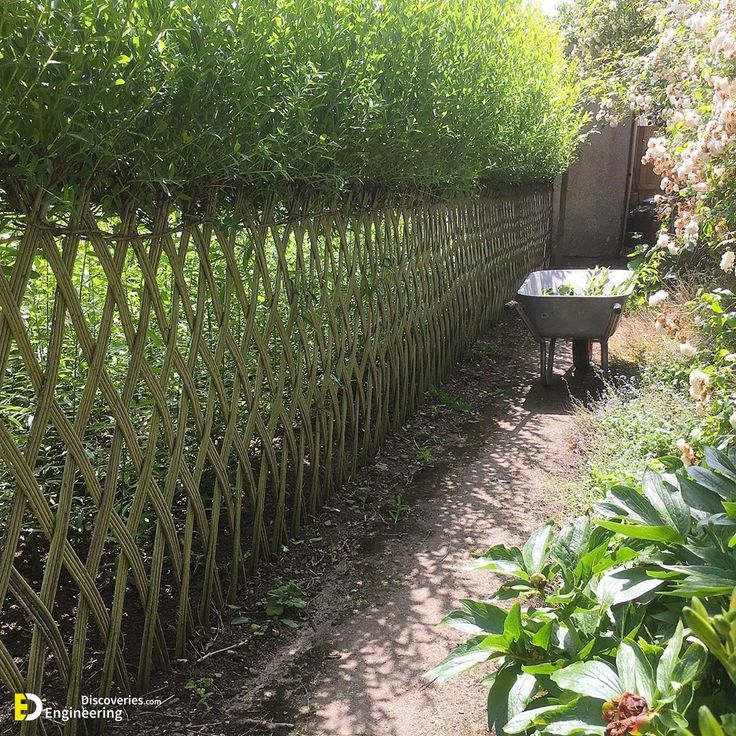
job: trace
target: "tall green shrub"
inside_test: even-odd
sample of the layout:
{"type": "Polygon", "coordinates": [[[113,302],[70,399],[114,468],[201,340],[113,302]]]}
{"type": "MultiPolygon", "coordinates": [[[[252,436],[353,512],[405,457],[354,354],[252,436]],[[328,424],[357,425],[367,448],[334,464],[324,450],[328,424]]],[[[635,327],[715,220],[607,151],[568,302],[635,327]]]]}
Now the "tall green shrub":
{"type": "Polygon", "coordinates": [[[567,165],[575,145],[579,116],[576,110],[577,89],[565,62],[559,33],[533,5],[507,0],[384,0],[38,0],[5,0],[0,6],[0,169],[36,184],[95,182],[106,194],[126,187],[156,183],[169,187],[236,181],[271,188],[294,182],[334,191],[359,183],[466,191],[482,179],[496,185],[548,180],[567,165]]]}

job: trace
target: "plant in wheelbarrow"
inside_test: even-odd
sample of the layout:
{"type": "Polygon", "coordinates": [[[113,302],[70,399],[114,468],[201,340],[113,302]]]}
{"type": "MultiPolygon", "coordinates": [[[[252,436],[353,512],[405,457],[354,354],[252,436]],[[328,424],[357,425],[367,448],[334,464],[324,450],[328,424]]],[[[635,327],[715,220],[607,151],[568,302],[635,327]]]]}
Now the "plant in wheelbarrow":
{"type": "Polygon", "coordinates": [[[554,532],[551,522],[539,528],[521,548],[499,545],[478,556],[473,565],[506,577],[492,596],[479,601],[461,601],[461,607],[442,621],[472,636],[427,675],[441,681],[479,665],[495,664],[482,681],[488,685],[488,725],[498,734],[601,734],[608,736],[643,733],[685,735],[687,728],[697,732],[699,716],[707,727],[701,734],[720,733],[708,726],[714,722],[725,734],[733,733],[729,711],[733,709],[736,644],[736,560],[732,550],[736,523],[736,447],[727,453],[709,447],[702,467],[684,468],[676,458],[662,458],[662,472],[647,471],[640,487],[616,486],[594,510],[599,519],[580,517],[554,532]]]}

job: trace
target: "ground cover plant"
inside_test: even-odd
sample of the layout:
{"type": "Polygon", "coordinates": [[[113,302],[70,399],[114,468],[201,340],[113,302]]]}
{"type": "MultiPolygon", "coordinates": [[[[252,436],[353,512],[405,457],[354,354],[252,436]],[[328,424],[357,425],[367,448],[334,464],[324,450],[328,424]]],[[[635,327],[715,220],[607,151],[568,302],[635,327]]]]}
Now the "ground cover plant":
{"type": "Polygon", "coordinates": [[[736,678],[736,558],[732,549],[736,542],[736,449],[726,453],[707,447],[703,465],[686,468],[676,456],[661,458],[664,471],[647,470],[640,486],[617,485],[595,506],[592,517],[577,518],[555,532],[551,522],[538,529],[521,548],[498,545],[477,557],[475,567],[505,576],[503,584],[485,600],[462,602],[462,609],[449,614],[443,622],[472,636],[428,674],[440,681],[494,659],[498,667],[482,680],[489,686],[488,721],[496,733],[591,734],[618,736],[633,734],[732,733],[736,716],[732,715],[736,678]]]}
{"type": "Polygon", "coordinates": [[[569,485],[568,506],[577,513],[586,511],[614,485],[638,483],[647,467],[657,467],[659,457],[678,453],[685,462],[693,462],[697,452],[702,451],[701,426],[702,418],[688,392],[690,357],[682,353],[683,343],[656,327],[657,311],[640,306],[632,309],[621,322],[612,342],[615,369],[600,395],[585,402],[575,402],[574,407],[578,429],[577,449],[582,459],[578,478],[569,485]]]}

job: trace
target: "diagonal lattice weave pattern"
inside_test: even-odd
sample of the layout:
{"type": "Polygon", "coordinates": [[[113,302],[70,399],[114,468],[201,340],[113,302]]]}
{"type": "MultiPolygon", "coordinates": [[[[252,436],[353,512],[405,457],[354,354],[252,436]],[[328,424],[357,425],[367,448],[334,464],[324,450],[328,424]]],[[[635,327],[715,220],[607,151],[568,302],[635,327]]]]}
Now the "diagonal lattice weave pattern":
{"type": "Polygon", "coordinates": [[[495,316],[522,276],[545,258],[551,223],[551,193],[546,187],[446,203],[423,199],[381,201],[367,194],[316,214],[304,198],[285,203],[273,197],[256,205],[243,192],[227,198],[232,217],[223,221],[222,192],[209,192],[193,215],[164,200],[146,210],[126,204],[114,217],[102,216],[84,196],[50,214],[42,197],[7,184],[19,224],[0,268],[0,484],[3,539],[0,560],[0,679],[10,691],[41,693],[55,687],[57,697],[73,705],[92,686],[102,694],[146,690],[153,666],[166,667],[171,650],[181,657],[191,633],[208,622],[211,611],[234,597],[245,572],[276,551],[408,414],[495,316]]]}

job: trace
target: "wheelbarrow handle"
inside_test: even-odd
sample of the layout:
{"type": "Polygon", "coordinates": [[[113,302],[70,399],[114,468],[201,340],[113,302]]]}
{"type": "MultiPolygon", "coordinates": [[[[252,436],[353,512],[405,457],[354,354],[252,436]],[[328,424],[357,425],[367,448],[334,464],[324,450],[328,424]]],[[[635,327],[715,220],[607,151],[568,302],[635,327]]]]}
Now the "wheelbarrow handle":
{"type": "Polygon", "coordinates": [[[509,312],[516,310],[527,328],[532,335],[540,344],[545,342],[544,340],[539,334],[533,325],[522,305],[513,299],[505,304],[505,310],[509,312]]]}
{"type": "Polygon", "coordinates": [[[605,331],[601,341],[603,343],[608,340],[615,330],[621,315],[623,307],[620,303],[617,302],[613,305],[611,314],[605,331]]]}

